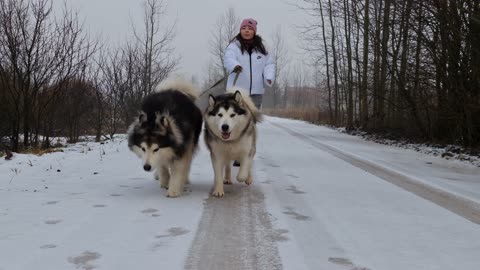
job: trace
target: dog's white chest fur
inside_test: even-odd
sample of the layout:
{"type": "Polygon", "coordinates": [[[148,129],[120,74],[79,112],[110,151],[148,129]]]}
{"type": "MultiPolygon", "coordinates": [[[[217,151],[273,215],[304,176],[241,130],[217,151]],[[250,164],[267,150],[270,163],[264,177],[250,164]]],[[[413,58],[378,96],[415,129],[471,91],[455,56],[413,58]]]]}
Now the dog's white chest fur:
{"type": "Polygon", "coordinates": [[[244,136],[235,142],[212,141],[211,143],[212,153],[221,153],[222,158],[231,160],[238,159],[244,156],[248,156],[252,148],[253,140],[253,136],[244,136]]]}

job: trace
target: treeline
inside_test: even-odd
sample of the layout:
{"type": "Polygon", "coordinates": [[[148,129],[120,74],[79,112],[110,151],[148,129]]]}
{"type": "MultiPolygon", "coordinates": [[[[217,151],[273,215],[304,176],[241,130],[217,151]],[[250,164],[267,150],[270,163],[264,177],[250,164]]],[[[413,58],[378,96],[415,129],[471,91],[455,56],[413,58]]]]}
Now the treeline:
{"type": "MultiPolygon", "coordinates": [[[[407,137],[413,137],[434,142],[459,144],[468,147],[480,147],[480,0],[451,1],[447,0],[405,1],[385,0],[303,0],[298,6],[310,17],[300,32],[305,44],[305,50],[309,53],[316,68],[315,85],[323,98],[322,105],[330,124],[407,137]]],[[[307,99],[311,99],[310,95],[304,95],[307,99]]]]}
{"type": "Polygon", "coordinates": [[[174,25],[168,26],[160,22],[165,12],[165,4],[160,0],[147,0],[144,4],[144,23],[141,29],[132,28],[132,40],[114,49],[104,45],[102,41],[91,37],[85,30],[77,13],[64,7],[63,14],[54,14],[52,0],[0,0],[0,149],[7,149],[17,151],[33,147],[47,148],[51,146],[53,138],[59,136],[67,137],[71,143],[77,141],[81,135],[95,134],[98,141],[103,136],[108,137],[125,130],[129,123],[137,113],[141,99],[152,90],[154,86],[168,76],[178,64],[179,59],[173,54],[172,41],[175,35],[174,25]]]}

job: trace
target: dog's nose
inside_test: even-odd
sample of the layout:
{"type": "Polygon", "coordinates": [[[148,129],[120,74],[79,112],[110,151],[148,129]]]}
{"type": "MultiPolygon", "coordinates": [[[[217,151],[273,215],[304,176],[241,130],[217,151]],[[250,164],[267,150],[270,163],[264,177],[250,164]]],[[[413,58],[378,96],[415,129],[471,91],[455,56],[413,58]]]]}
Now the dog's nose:
{"type": "Polygon", "coordinates": [[[227,124],[223,124],[221,127],[221,128],[223,132],[227,132],[229,130],[229,126],[227,124]]]}
{"type": "Polygon", "coordinates": [[[151,169],[151,165],[147,164],[145,165],[143,166],[145,167],[143,167],[145,171],[150,171],[151,169]]]}

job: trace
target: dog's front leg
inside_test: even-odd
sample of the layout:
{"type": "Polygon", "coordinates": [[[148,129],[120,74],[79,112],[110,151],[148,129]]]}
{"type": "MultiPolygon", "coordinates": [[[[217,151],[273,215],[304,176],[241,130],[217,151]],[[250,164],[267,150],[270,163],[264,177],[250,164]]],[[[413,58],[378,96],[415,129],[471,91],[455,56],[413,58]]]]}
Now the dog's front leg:
{"type": "Polygon", "coordinates": [[[157,169],[158,175],[160,179],[160,184],[162,188],[164,188],[168,189],[169,184],[170,176],[169,170],[167,166],[161,165],[159,169],[157,169]]]}
{"type": "Polygon", "coordinates": [[[225,173],[224,176],[224,184],[230,185],[232,184],[231,175],[231,167],[230,163],[232,162],[226,162],[224,173],[225,173]]]}
{"type": "Polygon", "coordinates": [[[221,197],[224,196],[224,190],[223,179],[222,171],[225,166],[223,161],[215,157],[213,153],[211,155],[212,164],[214,172],[214,189],[212,195],[217,197],[221,197]]]}
{"type": "Polygon", "coordinates": [[[181,195],[185,181],[185,180],[188,176],[189,167],[188,158],[184,157],[183,157],[179,160],[177,160],[173,161],[173,163],[171,167],[171,175],[169,183],[169,186],[167,194],[168,197],[177,197],[181,195]]]}
{"type": "Polygon", "coordinates": [[[239,171],[237,175],[237,181],[240,182],[246,182],[246,184],[250,185],[252,182],[251,176],[250,175],[252,163],[252,160],[248,157],[246,157],[241,160],[239,171]]]}
{"type": "Polygon", "coordinates": [[[186,162],[186,168],[184,172],[184,174],[183,185],[187,184],[191,184],[190,183],[189,177],[192,163],[194,151],[194,149],[193,147],[187,151],[185,158],[187,159],[186,162]]]}

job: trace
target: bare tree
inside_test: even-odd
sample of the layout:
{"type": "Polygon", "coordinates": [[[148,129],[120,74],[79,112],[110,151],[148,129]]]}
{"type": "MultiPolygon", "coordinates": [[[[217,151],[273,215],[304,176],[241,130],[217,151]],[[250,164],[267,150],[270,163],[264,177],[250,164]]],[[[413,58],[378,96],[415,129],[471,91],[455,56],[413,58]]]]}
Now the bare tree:
{"type": "MultiPolygon", "coordinates": [[[[103,125],[105,126],[105,132],[111,136],[117,132],[119,126],[123,123],[122,120],[127,119],[129,116],[128,112],[130,111],[125,104],[127,99],[128,85],[128,71],[132,70],[125,62],[125,53],[123,48],[116,48],[115,49],[102,53],[99,58],[98,63],[100,69],[98,74],[101,79],[99,82],[101,90],[104,96],[104,102],[108,109],[106,113],[103,125]]],[[[102,120],[100,118],[99,123],[100,126],[102,120]]]]}
{"type": "MultiPolygon", "coordinates": [[[[475,44],[480,40],[480,2],[475,0],[453,1],[394,1],[371,0],[367,1],[349,0],[303,0],[300,8],[313,18],[319,16],[318,20],[307,21],[306,28],[311,36],[301,32],[302,39],[311,45],[307,51],[312,54],[321,67],[322,62],[326,65],[327,75],[325,84],[318,81],[318,85],[330,85],[329,81],[337,77],[338,81],[337,88],[329,98],[329,102],[334,102],[338,114],[337,123],[341,124],[343,119],[347,119],[347,126],[356,125],[358,118],[361,128],[382,132],[386,132],[442,142],[457,143],[467,146],[480,146],[480,118],[474,117],[480,110],[479,90],[480,50],[475,44]],[[355,93],[358,93],[359,115],[357,115],[355,93]],[[324,20],[330,20],[330,32],[325,26],[324,20]],[[334,70],[333,75],[329,69],[332,58],[334,70]],[[351,75],[356,72],[356,84],[351,75]],[[330,46],[326,46],[326,40],[331,40],[330,46]],[[324,7],[328,8],[327,14],[323,13],[324,7]]],[[[302,104],[305,100],[294,103],[302,104]]]]}
{"type": "Polygon", "coordinates": [[[275,64],[275,77],[276,79],[271,88],[272,97],[273,101],[273,107],[275,108],[280,105],[281,99],[281,88],[282,88],[280,84],[283,70],[287,66],[288,60],[287,53],[287,49],[284,42],[284,38],[280,26],[277,27],[272,36],[272,42],[273,46],[269,53],[271,53],[273,60],[275,64]]]}
{"type": "Polygon", "coordinates": [[[381,58],[380,73],[378,91],[377,95],[378,101],[378,109],[377,114],[375,120],[375,127],[381,129],[384,127],[385,107],[384,108],[385,100],[385,94],[386,90],[385,88],[387,72],[387,65],[388,45],[390,25],[390,13],[391,5],[390,7],[391,0],[385,0],[385,5],[383,15],[382,31],[381,48],[381,58]]]}
{"type": "Polygon", "coordinates": [[[23,139],[24,147],[30,147],[32,130],[37,137],[45,110],[56,96],[57,91],[51,92],[46,99],[38,99],[39,95],[51,85],[60,87],[62,82],[72,79],[83,70],[96,47],[84,32],[76,14],[65,8],[63,15],[57,19],[52,16],[52,2],[48,0],[24,1],[0,0],[0,80],[6,85],[8,102],[13,105],[11,124],[11,136],[12,148],[16,151],[19,147],[19,137],[20,129],[23,129],[23,139]],[[45,104],[39,104],[41,100],[45,104]]]}
{"type": "Polygon", "coordinates": [[[147,0],[143,3],[144,7],[143,27],[141,31],[134,27],[133,28],[134,35],[136,39],[137,52],[139,53],[139,59],[138,66],[141,73],[142,82],[141,89],[144,95],[149,94],[153,89],[153,87],[166,78],[177,66],[179,62],[179,57],[174,55],[174,50],[172,43],[175,37],[175,32],[176,24],[169,25],[165,24],[166,5],[163,0],[147,0]]]}
{"type": "Polygon", "coordinates": [[[370,6],[369,4],[369,0],[366,0],[364,8],[363,35],[363,56],[362,79],[362,83],[360,93],[360,120],[361,126],[365,128],[368,122],[368,98],[367,94],[368,82],[368,63],[369,41],[369,28],[370,24],[369,15],[370,11],[369,10],[370,6]]]}
{"type": "Polygon", "coordinates": [[[333,58],[333,62],[334,84],[334,93],[335,93],[334,97],[335,103],[334,101],[335,107],[335,108],[334,112],[336,124],[339,119],[339,112],[340,108],[339,103],[339,95],[340,93],[338,81],[338,58],[336,46],[335,29],[333,16],[333,10],[331,0],[328,0],[329,12],[329,18],[331,30],[331,45],[333,58]]]}
{"type": "Polygon", "coordinates": [[[102,87],[105,82],[105,76],[102,76],[102,61],[105,58],[99,53],[99,61],[93,65],[93,64],[89,66],[86,72],[86,81],[90,82],[92,89],[94,93],[94,114],[91,125],[95,131],[95,139],[98,143],[104,134],[105,130],[106,123],[109,118],[107,112],[110,112],[109,107],[107,103],[106,94],[102,87]]]}
{"type": "Polygon", "coordinates": [[[332,124],[334,123],[333,119],[332,102],[332,93],[330,79],[330,72],[329,57],[329,53],[327,43],[326,29],[325,22],[321,0],[319,0],[318,5],[320,13],[321,21],[322,34],[323,38],[323,44],[325,53],[326,69],[326,74],[328,94],[329,116],[329,123],[332,124]]]}
{"type": "Polygon", "coordinates": [[[352,50],[351,37],[352,33],[351,29],[351,25],[350,6],[348,1],[344,0],[343,5],[344,3],[344,22],[345,38],[345,42],[347,53],[347,81],[346,79],[347,87],[347,128],[349,129],[353,128],[353,78],[352,55],[352,50]]]}
{"type": "Polygon", "coordinates": [[[217,31],[212,31],[212,36],[210,40],[210,52],[213,57],[213,68],[215,69],[214,73],[226,75],[226,71],[223,66],[225,52],[226,48],[230,42],[239,32],[240,18],[236,14],[234,8],[229,8],[224,14],[217,19],[216,26],[217,31]]]}

